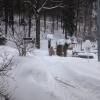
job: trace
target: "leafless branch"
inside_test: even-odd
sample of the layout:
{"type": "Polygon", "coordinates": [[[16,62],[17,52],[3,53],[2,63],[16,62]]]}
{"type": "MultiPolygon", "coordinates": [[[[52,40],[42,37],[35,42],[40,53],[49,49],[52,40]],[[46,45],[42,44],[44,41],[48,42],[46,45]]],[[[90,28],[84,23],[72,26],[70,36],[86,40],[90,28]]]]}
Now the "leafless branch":
{"type": "Polygon", "coordinates": [[[58,3],[62,3],[64,1],[62,0],[49,0],[52,2],[58,3]]]}
{"type": "Polygon", "coordinates": [[[49,10],[57,8],[61,6],[63,4],[61,3],[55,6],[49,7],[43,7],[43,9],[49,10]]]}
{"type": "MultiPolygon", "coordinates": [[[[9,40],[14,43],[18,51],[20,57],[21,56],[25,56],[28,51],[32,48],[34,47],[34,43],[25,41],[24,38],[26,38],[26,32],[24,32],[24,31],[19,29],[19,31],[17,28],[17,31],[15,27],[14,29],[14,33],[15,33],[13,36],[12,32],[9,32],[10,38],[9,40]]],[[[33,40],[32,39],[32,41],[33,41],[33,40]]]]}
{"type": "Polygon", "coordinates": [[[38,12],[39,13],[46,4],[48,0],[45,0],[42,6],[40,6],[42,7],[37,10],[38,12]]]}
{"type": "Polygon", "coordinates": [[[9,55],[5,53],[4,55],[0,55],[1,60],[0,65],[0,76],[7,76],[9,71],[12,70],[13,61],[13,57],[10,57],[9,59],[9,55]]]}
{"type": "MultiPolygon", "coordinates": [[[[32,5],[31,1],[24,1],[25,4],[29,4],[32,8],[33,9],[35,14],[36,14],[36,5],[34,4],[32,5]]],[[[37,1],[35,0],[36,2],[37,4],[37,1]]]]}
{"type": "Polygon", "coordinates": [[[8,73],[9,73],[10,70],[12,70],[13,62],[13,57],[9,57],[11,56],[6,53],[2,54],[0,56],[0,96],[4,97],[6,99],[10,97],[10,93],[9,95],[10,92],[8,92],[8,88],[9,86],[7,81],[7,77],[10,77],[8,73]]]}

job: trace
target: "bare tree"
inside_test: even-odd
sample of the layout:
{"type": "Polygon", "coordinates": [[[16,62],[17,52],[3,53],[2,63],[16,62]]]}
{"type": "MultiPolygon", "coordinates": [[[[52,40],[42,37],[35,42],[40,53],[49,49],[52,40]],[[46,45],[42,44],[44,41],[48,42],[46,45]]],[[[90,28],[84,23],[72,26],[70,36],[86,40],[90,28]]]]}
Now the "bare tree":
{"type": "MultiPolygon", "coordinates": [[[[12,32],[9,32],[10,36],[10,40],[9,38],[8,40],[14,43],[18,51],[20,57],[21,56],[26,56],[26,53],[29,52],[30,49],[34,47],[34,45],[35,41],[31,38],[27,38],[27,33],[26,35],[27,31],[26,33],[27,29],[26,31],[23,31],[22,27],[16,28],[18,29],[14,28],[14,31],[15,35],[12,34],[12,32]]],[[[10,29],[10,31],[11,31],[11,30],[10,29]]]]}
{"type": "Polygon", "coordinates": [[[98,60],[100,63],[100,0],[97,0],[97,6],[96,4],[97,8],[97,40],[98,42],[97,41],[98,45],[97,43],[98,47],[98,60]]]}
{"type": "Polygon", "coordinates": [[[5,54],[0,55],[0,97],[2,97],[6,99],[4,100],[9,100],[10,96],[11,96],[9,91],[8,90],[9,84],[8,86],[7,77],[11,77],[9,75],[9,71],[12,70],[13,62],[13,57],[9,56],[7,53],[3,53],[5,54]]]}
{"type": "Polygon", "coordinates": [[[56,8],[62,6],[62,4],[63,0],[41,0],[43,1],[38,0],[34,0],[35,3],[33,5],[31,1],[25,1],[25,4],[28,4],[33,8],[34,12],[33,11],[36,21],[36,46],[39,50],[40,46],[40,14],[42,10],[51,10],[56,8]],[[54,5],[52,6],[48,6],[49,1],[50,2],[54,5]]]}

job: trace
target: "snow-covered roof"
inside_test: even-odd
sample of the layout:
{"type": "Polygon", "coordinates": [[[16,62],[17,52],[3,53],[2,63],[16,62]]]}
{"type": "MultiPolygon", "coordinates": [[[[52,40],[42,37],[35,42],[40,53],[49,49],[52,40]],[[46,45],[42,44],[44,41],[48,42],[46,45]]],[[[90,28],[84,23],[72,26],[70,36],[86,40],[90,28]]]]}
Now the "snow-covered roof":
{"type": "Polygon", "coordinates": [[[57,42],[57,44],[64,45],[65,43],[70,44],[71,42],[71,40],[69,39],[59,39],[57,42]]]}
{"type": "Polygon", "coordinates": [[[91,47],[92,45],[90,41],[91,40],[86,40],[83,45],[84,48],[91,47]]]}
{"type": "MultiPolygon", "coordinates": [[[[28,53],[31,54],[26,56],[28,57],[18,57],[17,52],[16,54],[16,49],[6,46],[0,46],[0,54],[4,53],[2,52],[6,52],[9,53],[12,57],[14,53],[13,66],[13,68],[10,74],[15,80],[14,82],[13,80],[8,78],[9,86],[9,90],[12,94],[14,91],[14,95],[11,95],[17,100],[100,100],[99,95],[100,97],[100,87],[99,89],[100,83],[100,63],[98,63],[96,59],[89,60],[72,57],[61,57],[55,56],[51,57],[47,56],[47,51],[45,50],[39,50],[35,49],[34,51],[28,53]],[[17,85],[17,89],[16,87],[17,85]]],[[[46,43],[48,42],[46,41],[45,41],[46,43]]],[[[43,44],[44,46],[44,41],[43,44]]]]}
{"type": "Polygon", "coordinates": [[[68,39],[67,38],[66,43],[70,44],[72,42],[70,41],[72,40],[68,39]]]}
{"type": "Polygon", "coordinates": [[[53,34],[47,34],[47,39],[53,39],[53,34]]]}
{"type": "Polygon", "coordinates": [[[59,39],[57,42],[57,44],[62,45],[63,45],[67,42],[66,41],[65,39],[59,39]]]}
{"type": "Polygon", "coordinates": [[[77,44],[77,39],[75,37],[72,42],[73,43],[77,44]]]}

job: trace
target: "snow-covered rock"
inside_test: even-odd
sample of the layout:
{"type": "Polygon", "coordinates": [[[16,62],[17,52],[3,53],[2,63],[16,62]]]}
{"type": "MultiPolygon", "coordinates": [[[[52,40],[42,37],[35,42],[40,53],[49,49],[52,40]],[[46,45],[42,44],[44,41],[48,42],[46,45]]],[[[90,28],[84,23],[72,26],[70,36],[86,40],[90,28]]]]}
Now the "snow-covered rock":
{"type": "Polygon", "coordinates": [[[70,44],[71,42],[71,40],[69,39],[59,39],[57,42],[57,44],[62,45],[66,44],[64,43],[70,44]]]}
{"type": "Polygon", "coordinates": [[[47,39],[53,39],[53,34],[47,34],[47,39]]]}

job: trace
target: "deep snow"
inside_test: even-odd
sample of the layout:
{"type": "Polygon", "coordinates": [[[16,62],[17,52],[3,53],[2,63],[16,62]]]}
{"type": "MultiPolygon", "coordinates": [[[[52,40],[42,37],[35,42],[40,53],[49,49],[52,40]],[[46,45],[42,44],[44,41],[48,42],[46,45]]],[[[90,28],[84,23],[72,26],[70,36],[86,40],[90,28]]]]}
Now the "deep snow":
{"type": "Polygon", "coordinates": [[[15,65],[12,71],[10,72],[14,78],[14,80],[10,80],[9,83],[10,88],[9,86],[10,92],[12,89],[13,97],[16,100],[100,100],[100,63],[96,61],[98,60],[96,59],[88,59],[90,60],[85,59],[70,57],[65,57],[51,56],[53,57],[48,56],[48,52],[47,50],[43,48],[40,50],[34,50],[25,57],[19,57],[16,50],[11,47],[5,46],[0,46],[0,53],[2,54],[6,52],[10,55],[16,56],[14,58],[15,63],[13,64],[15,65]]]}

